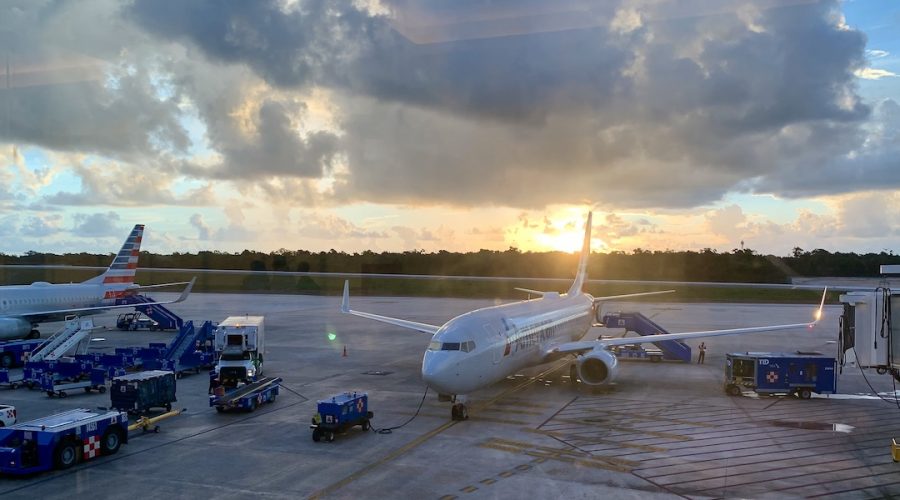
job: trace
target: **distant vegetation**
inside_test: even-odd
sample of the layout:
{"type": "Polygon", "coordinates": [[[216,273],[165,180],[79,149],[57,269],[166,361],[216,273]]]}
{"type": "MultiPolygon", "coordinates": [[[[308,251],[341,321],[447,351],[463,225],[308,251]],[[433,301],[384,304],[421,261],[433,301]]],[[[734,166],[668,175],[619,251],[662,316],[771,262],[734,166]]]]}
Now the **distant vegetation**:
{"type": "MultiPolygon", "coordinates": [[[[180,268],[272,271],[329,272],[530,278],[572,278],[578,255],[556,252],[524,252],[511,248],[505,251],[482,250],[468,253],[410,251],[399,253],[369,251],[351,254],[337,251],[317,252],[284,249],[269,253],[246,250],[239,253],[210,251],[164,255],[141,252],[138,279],[150,283],[162,280],[189,279],[191,273],[153,272],[152,268],[180,268]]],[[[810,277],[875,277],[881,264],[900,264],[900,257],[891,253],[833,253],[819,249],[810,252],[796,247],[790,257],[763,256],[750,249],[736,249],[730,252],[703,251],[648,251],[637,249],[631,252],[595,253],[590,256],[589,275],[595,278],[631,280],[719,281],[723,282],[788,283],[792,275],[810,277]]],[[[339,294],[342,279],[291,276],[200,274],[196,290],[201,291],[243,291],[339,294]]],[[[532,283],[400,280],[354,280],[355,288],[369,294],[509,297],[513,286],[537,287],[532,283]]],[[[54,254],[29,252],[22,256],[0,255],[0,264],[108,266],[113,254],[54,254]]],[[[0,280],[3,284],[28,283],[35,281],[78,282],[97,273],[89,271],[0,269],[0,280]]],[[[759,297],[773,298],[771,290],[761,294],[751,291],[731,292],[693,289],[678,291],[677,300],[708,300],[711,293],[729,300],[754,300],[759,297]]],[[[625,293],[635,286],[600,286],[591,288],[592,293],[625,293]]],[[[806,300],[807,294],[776,294],[782,300],[806,300]]],[[[563,290],[565,284],[542,287],[563,290]]]]}

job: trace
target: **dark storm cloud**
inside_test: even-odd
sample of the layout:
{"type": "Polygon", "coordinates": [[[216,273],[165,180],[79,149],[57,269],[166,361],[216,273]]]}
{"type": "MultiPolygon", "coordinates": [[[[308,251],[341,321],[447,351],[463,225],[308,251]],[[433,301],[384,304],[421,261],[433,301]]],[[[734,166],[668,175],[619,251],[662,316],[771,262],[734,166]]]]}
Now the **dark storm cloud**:
{"type": "Polygon", "coordinates": [[[482,1],[385,2],[391,12],[379,15],[352,1],[217,1],[137,0],[124,6],[97,0],[86,3],[19,3],[12,24],[30,25],[23,40],[42,40],[118,65],[99,79],[65,82],[42,95],[41,85],[17,88],[10,137],[60,150],[98,152],[134,159],[154,157],[153,164],[200,179],[235,180],[259,186],[272,197],[296,196],[300,204],[321,198],[306,181],[336,175],[332,203],[356,201],[538,207],[552,203],[594,202],[625,207],[687,207],[714,201],[730,190],[753,190],[791,195],[841,192],[874,186],[886,189],[900,185],[890,160],[897,148],[884,139],[900,126],[872,111],[858,96],[853,72],[865,66],[865,35],[839,24],[839,1],[638,1],[590,2],[482,1]],[[324,89],[334,108],[337,131],[304,127],[313,89],[324,89]],[[200,160],[185,153],[192,145],[182,124],[185,101],[196,114],[211,154],[200,160]],[[846,182],[826,184],[821,174],[842,175],[846,182]],[[259,78],[269,86],[260,92],[259,78]]]}
{"type": "MultiPolygon", "coordinates": [[[[394,29],[388,17],[372,15],[360,9],[353,1],[307,1],[288,11],[281,2],[273,0],[254,2],[194,2],[137,0],[127,12],[136,23],[159,36],[186,40],[215,61],[246,64],[271,84],[282,87],[322,85],[387,100],[440,108],[474,115],[512,119],[539,119],[550,105],[584,106],[586,96],[594,106],[608,101],[615,90],[621,69],[630,61],[626,48],[607,43],[605,28],[531,34],[527,36],[462,40],[454,43],[417,46],[394,29]],[[578,100],[573,102],[567,90],[578,100]]],[[[615,9],[605,8],[609,16],[615,9]]]]}
{"type": "Polygon", "coordinates": [[[178,119],[177,96],[161,97],[151,75],[152,66],[143,61],[130,60],[120,64],[129,44],[134,42],[116,19],[116,5],[101,1],[79,3],[53,2],[14,2],[0,10],[0,48],[3,52],[3,88],[0,93],[0,140],[37,145],[53,150],[95,153],[133,159],[165,149],[183,151],[190,143],[178,119]]]}

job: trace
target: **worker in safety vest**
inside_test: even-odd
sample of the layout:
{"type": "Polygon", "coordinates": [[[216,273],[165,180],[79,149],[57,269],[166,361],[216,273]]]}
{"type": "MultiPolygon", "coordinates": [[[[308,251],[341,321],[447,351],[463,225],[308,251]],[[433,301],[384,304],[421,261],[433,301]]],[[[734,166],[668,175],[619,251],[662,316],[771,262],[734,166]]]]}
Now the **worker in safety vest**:
{"type": "Polygon", "coordinates": [[[701,342],[700,346],[699,347],[698,364],[703,364],[705,359],[705,357],[706,347],[704,342],[701,342]]]}

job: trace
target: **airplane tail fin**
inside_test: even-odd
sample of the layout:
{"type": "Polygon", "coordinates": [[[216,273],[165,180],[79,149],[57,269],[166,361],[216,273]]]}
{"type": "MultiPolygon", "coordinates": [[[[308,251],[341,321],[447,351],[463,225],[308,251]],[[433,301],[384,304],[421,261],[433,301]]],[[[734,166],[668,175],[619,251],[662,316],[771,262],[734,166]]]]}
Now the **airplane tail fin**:
{"type": "Polygon", "coordinates": [[[106,285],[110,288],[123,289],[134,284],[134,279],[136,271],[144,224],[136,224],[121,248],[106,271],[100,275],[83,282],[86,284],[101,284],[106,285]]]}
{"type": "Polygon", "coordinates": [[[590,254],[591,229],[592,213],[589,211],[586,223],[585,230],[584,240],[578,267],[575,279],[568,291],[568,296],[576,295],[582,293],[583,285],[587,278],[587,265],[590,254]]]}

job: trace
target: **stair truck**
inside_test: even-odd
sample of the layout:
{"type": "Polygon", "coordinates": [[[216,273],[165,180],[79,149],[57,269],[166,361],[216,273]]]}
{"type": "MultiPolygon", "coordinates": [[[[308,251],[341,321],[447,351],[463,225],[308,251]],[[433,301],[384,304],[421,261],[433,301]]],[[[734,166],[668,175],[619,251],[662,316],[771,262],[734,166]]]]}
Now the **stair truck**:
{"type": "Polygon", "coordinates": [[[216,327],[214,333],[214,344],[218,359],[214,370],[220,384],[227,389],[237,387],[238,384],[255,382],[262,375],[265,349],[265,343],[264,316],[232,316],[227,318],[216,327]]]}
{"type": "Polygon", "coordinates": [[[375,415],[368,410],[367,402],[368,398],[367,393],[351,392],[346,392],[317,402],[317,412],[312,419],[311,429],[313,441],[318,442],[324,437],[327,442],[333,442],[336,433],[340,433],[359,424],[364,432],[370,429],[370,420],[375,415]]]}
{"type": "Polygon", "coordinates": [[[0,429],[0,473],[15,475],[24,475],[55,469],[66,469],[75,465],[78,461],[91,459],[99,455],[114,455],[123,443],[127,443],[128,416],[126,412],[95,410],[79,408],[0,429]]]}
{"type": "Polygon", "coordinates": [[[793,353],[778,353],[756,352],[730,353],[726,354],[726,371],[724,388],[726,393],[732,396],[741,396],[744,389],[752,390],[761,395],[785,394],[795,395],[801,399],[809,399],[813,392],[820,394],[831,394],[836,392],[836,359],[816,353],[799,352],[793,353]]]}

